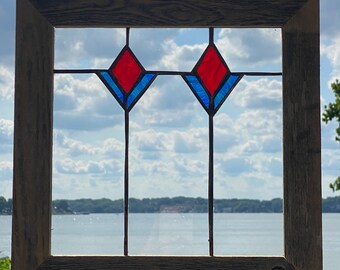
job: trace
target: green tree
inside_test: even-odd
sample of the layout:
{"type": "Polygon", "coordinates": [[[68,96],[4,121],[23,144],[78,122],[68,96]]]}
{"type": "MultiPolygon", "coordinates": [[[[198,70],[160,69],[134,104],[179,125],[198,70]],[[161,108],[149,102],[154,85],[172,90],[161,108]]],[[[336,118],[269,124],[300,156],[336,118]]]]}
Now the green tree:
{"type": "Polygon", "coordinates": [[[0,270],[10,270],[11,264],[11,262],[9,258],[3,258],[1,259],[0,260],[0,270]]]}
{"type": "MultiPolygon", "coordinates": [[[[337,79],[335,82],[331,84],[331,87],[334,93],[335,97],[335,102],[333,103],[329,103],[329,104],[325,106],[325,110],[323,114],[323,118],[322,119],[326,124],[334,119],[338,122],[339,125],[336,130],[336,136],[335,140],[339,142],[340,144],[340,83],[337,79]]],[[[330,188],[334,191],[336,190],[340,190],[340,176],[334,181],[335,182],[330,184],[330,188]]]]}

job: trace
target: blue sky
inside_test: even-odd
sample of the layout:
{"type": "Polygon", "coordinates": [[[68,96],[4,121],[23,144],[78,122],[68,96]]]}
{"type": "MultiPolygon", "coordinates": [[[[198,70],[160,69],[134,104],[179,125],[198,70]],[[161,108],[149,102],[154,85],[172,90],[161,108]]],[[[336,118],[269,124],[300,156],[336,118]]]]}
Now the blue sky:
{"type": "MultiPolygon", "coordinates": [[[[183,80],[175,76],[158,77],[131,112],[130,117],[131,132],[130,137],[130,197],[195,196],[206,197],[207,191],[208,129],[208,117],[183,80]]],[[[124,144],[123,111],[98,78],[91,75],[55,75],[53,182],[53,198],[107,197],[115,199],[123,197],[123,164],[124,144]]],[[[244,77],[234,90],[215,117],[215,194],[217,198],[246,198],[269,199],[282,196],[282,136],[281,77],[244,77]]],[[[131,29],[130,40],[131,48],[146,69],[191,71],[207,45],[208,29],[131,29]]],[[[12,188],[13,112],[14,79],[15,8],[13,0],[1,0],[0,6],[0,195],[11,198],[12,188]]],[[[231,71],[281,71],[281,29],[215,29],[215,42],[231,71]]],[[[125,29],[56,29],[55,68],[108,68],[124,45],[125,41],[125,29]]],[[[336,0],[321,0],[321,100],[323,105],[331,101],[333,97],[329,85],[336,78],[340,78],[340,33],[337,27],[340,23],[340,8],[336,0]]],[[[322,123],[322,176],[324,197],[335,195],[327,186],[340,172],[340,147],[335,142],[335,123],[326,126],[322,123]]]]}

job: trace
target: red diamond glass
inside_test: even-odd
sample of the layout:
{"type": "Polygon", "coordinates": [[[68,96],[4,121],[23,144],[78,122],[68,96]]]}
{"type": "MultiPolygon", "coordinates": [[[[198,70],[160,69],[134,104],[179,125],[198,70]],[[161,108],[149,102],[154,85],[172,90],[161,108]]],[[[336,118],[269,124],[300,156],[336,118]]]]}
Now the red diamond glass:
{"type": "Polygon", "coordinates": [[[116,78],[119,84],[123,89],[126,93],[129,93],[136,82],[142,71],[142,69],[140,65],[130,51],[130,50],[126,49],[121,55],[120,57],[115,63],[111,70],[112,73],[116,78]]]}
{"type": "Polygon", "coordinates": [[[210,45],[207,49],[200,62],[197,68],[198,75],[206,88],[211,95],[215,95],[214,94],[220,84],[222,80],[229,71],[228,67],[225,64],[221,59],[215,47],[210,45]]]}

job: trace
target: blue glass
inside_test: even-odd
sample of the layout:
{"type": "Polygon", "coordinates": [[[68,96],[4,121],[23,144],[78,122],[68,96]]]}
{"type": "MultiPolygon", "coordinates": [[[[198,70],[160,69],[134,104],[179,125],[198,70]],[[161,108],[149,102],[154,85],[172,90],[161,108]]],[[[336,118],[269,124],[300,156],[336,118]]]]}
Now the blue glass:
{"type": "Polygon", "coordinates": [[[185,76],[185,77],[190,84],[192,89],[193,89],[199,98],[206,108],[207,109],[209,109],[210,99],[207,93],[201,84],[198,80],[196,76],[195,76],[189,75],[191,76],[185,76]]]}
{"type": "Polygon", "coordinates": [[[110,87],[109,90],[114,92],[121,102],[122,103],[124,103],[124,95],[120,89],[118,87],[111,77],[108,72],[100,72],[100,73],[106,82],[110,87]]]}
{"type": "Polygon", "coordinates": [[[140,94],[147,86],[151,80],[155,77],[155,74],[151,73],[146,73],[137,85],[131,92],[127,99],[127,108],[129,109],[131,105],[140,94]]]}
{"type": "Polygon", "coordinates": [[[217,94],[214,100],[214,109],[216,109],[220,104],[224,98],[237,83],[240,77],[239,75],[231,75],[221,88],[219,92],[217,94]]]}

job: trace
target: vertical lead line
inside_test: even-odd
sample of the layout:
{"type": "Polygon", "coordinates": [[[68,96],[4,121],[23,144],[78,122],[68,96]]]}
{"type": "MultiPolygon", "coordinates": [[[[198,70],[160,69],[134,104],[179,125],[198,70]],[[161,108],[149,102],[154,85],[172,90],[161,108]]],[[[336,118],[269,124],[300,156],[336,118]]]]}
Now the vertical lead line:
{"type": "Polygon", "coordinates": [[[209,29],[209,44],[213,44],[214,42],[214,29],[215,28],[211,27],[209,29]]]}
{"type": "Polygon", "coordinates": [[[130,29],[128,26],[126,29],[126,46],[129,46],[130,30],[130,29]]]}
{"type": "Polygon", "coordinates": [[[209,255],[212,256],[214,255],[214,242],[213,235],[214,237],[213,224],[213,209],[214,191],[213,182],[214,174],[213,169],[214,171],[214,165],[213,160],[214,162],[213,151],[214,146],[213,143],[213,114],[209,112],[209,166],[208,187],[208,211],[209,233],[209,255]]]}
{"type": "Polygon", "coordinates": [[[128,254],[128,221],[129,191],[129,177],[128,164],[129,160],[128,156],[129,152],[129,114],[128,110],[124,110],[125,112],[125,159],[124,180],[124,255],[127,256],[128,254]]]}

